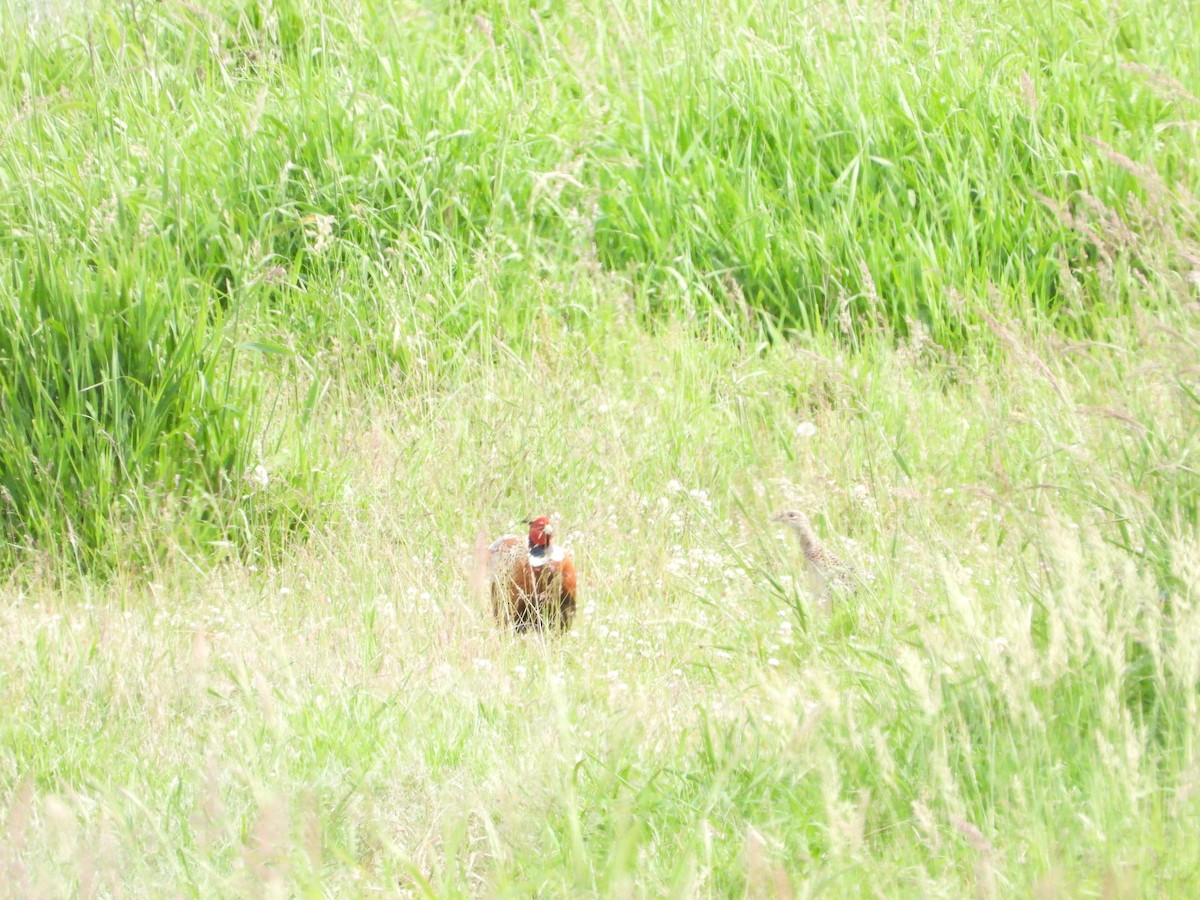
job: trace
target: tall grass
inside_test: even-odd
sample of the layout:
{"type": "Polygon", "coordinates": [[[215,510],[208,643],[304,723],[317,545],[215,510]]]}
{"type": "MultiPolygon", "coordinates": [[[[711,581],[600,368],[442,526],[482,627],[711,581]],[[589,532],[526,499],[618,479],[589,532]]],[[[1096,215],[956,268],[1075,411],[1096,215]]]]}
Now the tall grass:
{"type": "Polygon", "coordinates": [[[473,360],[446,392],[337,393],[324,447],[353,461],[338,521],[269,573],[232,563],[198,575],[187,566],[58,594],[49,583],[9,592],[2,625],[9,709],[3,738],[11,882],[45,894],[85,884],[254,894],[263,880],[283,891],[656,894],[857,893],[872,886],[890,895],[1115,891],[1188,895],[1196,882],[1197,583],[1194,526],[1158,512],[1196,485],[1183,474],[1200,411],[1163,403],[1190,362],[1196,316],[1189,313],[1122,336],[1118,344],[1053,356],[1053,339],[1022,338],[1022,351],[1042,355],[1058,386],[1030,366],[950,363],[943,347],[839,356],[833,343],[813,344],[814,357],[780,346],[749,354],[732,339],[694,336],[680,326],[650,337],[630,322],[593,347],[578,335],[538,359],[473,360]],[[541,643],[497,636],[469,578],[477,530],[494,536],[531,508],[558,513],[584,576],[580,623],[565,640],[541,643]],[[826,619],[812,612],[792,540],[765,528],[767,512],[783,503],[811,509],[824,536],[875,580],[826,619]],[[1141,341],[1153,360],[1126,352],[1141,341]]]}
{"type": "Polygon", "coordinates": [[[1197,151],[1200,34],[1189,3],[871,4],[556,2],[409,3],[241,0],[38,8],[0,0],[0,473],[8,541],[35,546],[0,592],[0,883],[19,896],[111,893],[754,896],[1196,894],[1200,615],[1197,151]],[[470,577],[474,547],[536,511],[554,514],[583,574],[581,619],[563,641],[514,640],[495,632],[470,577]],[[804,592],[796,547],[764,522],[782,504],[805,507],[826,539],[873,580],[822,617],[804,592]]]}
{"type": "Polygon", "coordinates": [[[135,510],[140,521],[146,512],[138,492],[168,493],[178,481],[216,493],[238,464],[248,411],[239,411],[229,389],[229,377],[203,315],[186,315],[188,304],[140,271],[109,272],[107,278],[81,268],[70,271],[54,260],[43,259],[25,269],[14,269],[0,320],[0,397],[0,484],[3,490],[5,534],[80,563],[120,520],[135,510]]]}
{"type": "Polygon", "coordinates": [[[201,284],[288,317],[288,328],[324,335],[373,320],[379,311],[367,296],[332,305],[321,291],[295,290],[325,281],[352,261],[401,272],[415,297],[431,291],[443,301],[446,334],[462,335],[495,305],[460,290],[486,259],[484,279],[498,291],[521,283],[525,274],[592,260],[633,278],[653,311],[700,303],[737,313],[728,284],[753,308],[808,328],[881,320],[901,330],[918,319],[953,343],[961,315],[946,300],[951,289],[973,299],[993,287],[1014,310],[1054,314],[1081,290],[1090,302],[1085,319],[1097,328],[1109,310],[1179,289],[1172,271],[1189,272],[1195,223],[1169,221],[1165,266],[1137,264],[1137,250],[1163,242],[1161,213],[1194,208],[1195,92],[1187,92],[1195,23],[1180,4],[1125,6],[1102,14],[1087,3],[1056,4],[1011,16],[984,4],[794,9],[786,4],[685,5],[671,10],[631,5],[412,7],[368,3],[342,7],[289,2],[135,6],[90,13],[79,42],[43,37],[29,45],[18,27],[7,28],[9,94],[23,113],[12,128],[39,153],[11,166],[9,204],[49,242],[79,233],[81,181],[92,209],[111,196],[139,208],[122,226],[161,230],[201,284]],[[1104,211],[1138,225],[1114,257],[1094,219],[1104,211]],[[23,199],[30,183],[61,202],[30,211],[23,199]],[[1163,175],[1150,184],[1120,158],[1163,175]]]}

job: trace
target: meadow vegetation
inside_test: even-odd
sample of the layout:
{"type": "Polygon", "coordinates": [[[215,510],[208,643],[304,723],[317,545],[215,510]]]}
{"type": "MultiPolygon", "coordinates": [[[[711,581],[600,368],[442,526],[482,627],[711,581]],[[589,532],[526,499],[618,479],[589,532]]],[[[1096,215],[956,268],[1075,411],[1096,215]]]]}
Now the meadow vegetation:
{"type": "Polygon", "coordinates": [[[1200,25],[1187,0],[1059,3],[554,0],[140,0],[62,6],[0,0],[0,891],[30,895],[813,896],[1196,896],[1200,882],[1200,25]],[[539,511],[553,514],[581,572],[581,615],[558,641],[496,634],[474,563],[476,547],[539,511]],[[831,547],[873,578],[826,616],[814,614],[792,536],[766,522],[783,505],[805,509],[831,547]]]}

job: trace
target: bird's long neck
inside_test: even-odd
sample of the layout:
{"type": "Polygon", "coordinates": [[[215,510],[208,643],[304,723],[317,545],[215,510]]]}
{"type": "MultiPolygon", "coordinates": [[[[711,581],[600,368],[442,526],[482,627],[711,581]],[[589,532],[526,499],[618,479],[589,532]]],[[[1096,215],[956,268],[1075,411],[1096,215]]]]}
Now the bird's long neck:
{"type": "Polygon", "coordinates": [[[797,526],[795,527],[802,550],[806,556],[811,557],[818,553],[820,546],[818,539],[809,526],[797,526]]]}

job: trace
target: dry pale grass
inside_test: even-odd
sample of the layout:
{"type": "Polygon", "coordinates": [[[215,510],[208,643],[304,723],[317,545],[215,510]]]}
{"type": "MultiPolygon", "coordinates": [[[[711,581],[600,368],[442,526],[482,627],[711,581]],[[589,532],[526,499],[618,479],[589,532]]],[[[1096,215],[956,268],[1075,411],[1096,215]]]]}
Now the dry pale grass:
{"type": "MultiPolygon", "coordinates": [[[[63,590],[48,582],[14,581],[0,605],[0,654],[5,660],[5,878],[15,893],[167,891],[186,881],[202,892],[288,894],[303,885],[351,891],[502,893],[519,884],[609,892],[640,885],[664,891],[722,893],[743,876],[766,893],[815,890],[838,870],[894,891],[1010,893],[1047,871],[1075,886],[1103,877],[1148,884],[1158,840],[1184,841],[1195,808],[1196,646],[1200,633],[1195,533],[1162,513],[1163,487],[1185,477],[1196,415],[1179,386],[1196,322],[1173,315],[1143,322],[1154,358],[1115,345],[1064,355],[1011,331],[1011,368],[958,363],[953,387],[935,355],[799,356],[781,348],[747,358],[701,348],[681,331],[651,339],[634,333],[590,369],[562,368],[553,356],[533,361],[545,378],[506,363],[483,369],[441,399],[395,397],[353,410],[331,397],[327,433],[351,464],[338,518],[270,570],[230,563],[201,573],[183,562],[153,574],[63,590]],[[578,628],[559,641],[498,635],[470,589],[474,544],[534,509],[555,513],[583,571],[578,628]],[[828,618],[810,618],[797,550],[765,523],[769,508],[800,500],[837,526],[837,549],[877,576],[871,588],[828,618]],[[845,393],[788,414],[783,399],[832,375],[845,393]],[[521,415],[533,402],[561,410],[554,419],[521,415]],[[1156,454],[1134,469],[1132,451],[1156,454]]],[[[1183,885],[1191,848],[1158,877],[1183,885]]]]}

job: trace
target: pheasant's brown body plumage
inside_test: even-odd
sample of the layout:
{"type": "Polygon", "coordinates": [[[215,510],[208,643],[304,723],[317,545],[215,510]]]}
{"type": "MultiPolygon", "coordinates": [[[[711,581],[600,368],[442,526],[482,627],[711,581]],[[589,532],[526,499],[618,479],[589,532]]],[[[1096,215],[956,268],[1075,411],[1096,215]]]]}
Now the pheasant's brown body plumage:
{"type": "Polygon", "coordinates": [[[855,589],[857,578],[855,570],[840,559],[819,540],[806,516],[798,510],[787,510],[773,517],[773,521],[784,523],[796,531],[805,560],[809,584],[809,591],[818,602],[825,603],[829,601],[832,592],[849,593],[855,589]]]}
{"type": "Polygon", "coordinates": [[[521,631],[547,629],[565,631],[570,628],[576,609],[577,574],[571,555],[551,545],[549,526],[545,527],[544,543],[534,539],[535,530],[531,522],[531,538],[527,540],[514,535],[505,535],[493,542],[488,549],[488,579],[491,584],[492,613],[498,625],[521,631]]]}

